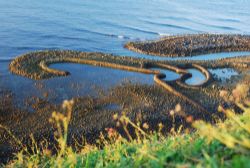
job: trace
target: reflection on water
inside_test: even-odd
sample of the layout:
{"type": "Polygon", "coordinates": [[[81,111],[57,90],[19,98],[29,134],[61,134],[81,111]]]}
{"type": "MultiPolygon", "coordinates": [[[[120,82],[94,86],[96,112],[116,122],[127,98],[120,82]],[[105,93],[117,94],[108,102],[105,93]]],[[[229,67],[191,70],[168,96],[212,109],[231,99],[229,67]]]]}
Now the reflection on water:
{"type": "Polygon", "coordinates": [[[91,87],[91,85],[100,86],[98,87],[103,87],[103,89],[107,89],[111,87],[124,81],[126,81],[124,79],[128,80],[135,83],[137,82],[140,83],[153,83],[152,79],[149,75],[145,74],[121,70],[95,66],[89,65],[78,64],[70,63],[63,63],[58,64],[54,64],[49,67],[60,70],[65,70],[70,72],[71,73],[69,76],[65,77],[60,77],[59,79],[53,78],[46,81],[48,83],[58,83],[58,80],[61,80],[61,83],[77,83],[84,84],[86,90],[86,87],[91,87]]]}
{"type": "Polygon", "coordinates": [[[69,63],[62,63],[60,64],[54,64],[50,66],[52,68],[69,71],[71,75],[64,77],[58,77],[44,80],[36,81],[15,75],[11,75],[11,80],[6,80],[7,76],[2,76],[0,82],[0,87],[9,90],[11,90],[15,93],[17,93],[18,100],[21,101],[31,95],[38,96],[42,97],[44,93],[48,92],[50,97],[48,98],[51,100],[59,103],[66,99],[70,99],[75,96],[86,95],[96,95],[99,88],[105,90],[110,88],[123,82],[143,83],[152,84],[154,83],[152,76],[133,72],[118,70],[114,70],[109,68],[99,67],[88,65],[77,64],[69,63]]]}

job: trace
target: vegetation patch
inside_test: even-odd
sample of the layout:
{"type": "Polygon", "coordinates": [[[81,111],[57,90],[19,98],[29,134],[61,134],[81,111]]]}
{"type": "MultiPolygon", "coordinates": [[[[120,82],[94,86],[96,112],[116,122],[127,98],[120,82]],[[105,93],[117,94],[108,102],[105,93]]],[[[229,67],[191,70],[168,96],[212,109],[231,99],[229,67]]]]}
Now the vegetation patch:
{"type": "MultiPolygon", "coordinates": [[[[10,167],[236,167],[247,168],[250,164],[250,117],[249,101],[244,101],[244,104],[239,103],[237,94],[244,87],[240,86],[235,91],[233,97],[244,113],[240,115],[236,115],[233,111],[219,107],[220,112],[227,116],[226,121],[218,121],[214,126],[202,120],[195,120],[189,116],[183,116],[193,127],[197,129],[194,133],[190,133],[188,129],[183,129],[182,125],[179,129],[172,128],[170,134],[166,137],[163,129],[166,125],[162,122],[157,125],[157,131],[150,131],[150,126],[148,123],[132,122],[129,117],[123,114],[114,114],[112,119],[124,129],[125,136],[119,133],[116,128],[107,128],[105,133],[101,133],[96,145],[86,144],[79,146],[77,151],[67,145],[69,136],[68,132],[71,119],[71,115],[73,111],[74,101],[64,101],[63,108],[67,111],[64,113],[58,112],[54,112],[50,120],[55,126],[55,136],[58,147],[55,153],[45,145],[40,149],[35,141],[30,152],[25,146],[22,151],[16,154],[16,158],[7,164],[10,167]],[[135,130],[135,134],[130,134],[129,127],[131,127],[135,130]]],[[[179,112],[180,108],[176,107],[174,114],[179,112]]]]}

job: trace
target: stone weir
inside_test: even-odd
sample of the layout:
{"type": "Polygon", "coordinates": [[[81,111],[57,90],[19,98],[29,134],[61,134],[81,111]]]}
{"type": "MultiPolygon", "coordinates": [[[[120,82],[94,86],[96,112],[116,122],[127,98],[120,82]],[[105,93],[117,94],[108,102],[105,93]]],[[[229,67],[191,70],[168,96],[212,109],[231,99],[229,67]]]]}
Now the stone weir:
{"type": "Polygon", "coordinates": [[[205,87],[209,85],[213,80],[211,75],[207,68],[230,67],[240,70],[244,70],[249,69],[249,57],[228,58],[215,61],[189,61],[185,60],[173,61],[156,61],[120,56],[116,56],[108,54],[100,53],[92,53],[73,51],[61,51],[58,50],[54,51],[46,51],[34,52],[28,53],[18,57],[11,62],[9,67],[11,72],[20,75],[33,79],[37,80],[46,79],[59,76],[66,76],[71,74],[65,71],[58,70],[50,68],[49,65],[57,63],[75,63],[106,67],[110,68],[123,70],[136,72],[141,73],[154,75],[154,79],[155,83],[161,86],[167,91],[171,93],[175,96],[179,97],[187,102],[196,108],[203,112],[208,113],[204,107],[200,104],[188,97],[182,92],[177,88],[188,89],[197,89],[205,87]],[[198,70],[203,73],[206,78],[202,84],[196,85],[189,85],[184,82],[193,76],[186,69],[193,68],[198,70]],[[168,82],[163,79],[167,77],[164,73],[157,70],[153,70],[150,68],[157,68],[170,70],[180,74],[180,78],[175,81],[175,85],[173,82],[168,82]],[[178,85],[179,87],[174,86],[178,85]]]}
{"type": "Polygon", "coordinates": [[[124,47],[130,50],[141,53],[159,56],[172,57],[181,57],[198,55],[205,54],[222,52],[243,51],[250,51],[250,35],[236,35],[214,34],[194,34],[192,35],[168,36],[158,40],[152,41],[148,41],[142,42],[144,41],[131,42],[127,43],[124,47]]]}

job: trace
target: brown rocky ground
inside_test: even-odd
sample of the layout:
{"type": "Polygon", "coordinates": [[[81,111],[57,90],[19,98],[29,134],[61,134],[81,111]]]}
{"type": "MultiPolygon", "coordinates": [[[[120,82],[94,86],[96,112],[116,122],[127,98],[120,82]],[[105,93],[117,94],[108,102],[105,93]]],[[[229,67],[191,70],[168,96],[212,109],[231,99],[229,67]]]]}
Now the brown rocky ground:
{"type": "MultiPolygon", "coordinates": [[[[151,130],[156,129],[159,122],[164,123],[166,134],[174,125],[176,128],[182,125],[186,128],[190,128],[184,116],[190,115],[195,119],[202,119],[210,122],[214,122],[219,119],[225,118],[222,113],[217,112],[217,106],[222,105],[235,108],[235,105],[225,102],[219,95],[220,89],[231,91],[235,86],[237,82],[233,82],[229,85],[225,83],[214,80],[209,87],[197,89],[184,89],[174,83],[170,83],[173,87],[193,100],[199,103],[206,108],[209,113],[204,113],[188,102],[176,96],[162,88],[156,85],[147,85],[124,83],[113,88],[108,92],[97,97],[79,97],[74,99],[75,103],[69,130],[69,143],[75,144],[75,140],[81,140],[86,138],[88,142],[94,143],[101,130],[105,132],[105,128],[116,127],[116,123],[112,118],[114,114],[118,114],[125,113],[133,121],[138,121],[149,124],[151,130]],[[185,113],[177,113],[172,116],[169,112],[175,108],[178,103],[185,113]]],[[[13,104],[14,95],[8,92],[3,92],[0,101],[0,123],[11,131],[11,133],[25,145],[30,144],[30,135],[32,134],[36,140],[41,142],[45,140],[53,145],[54,139],[54,125],[49,122],[53,111],[63,112],[61,105],[56,105],[46,100],[46,98],[31,98],[31,100],[27,100],[32,110],[25,108],[21,109],[13,104]]],[[[21,147],[9,134],[6,130],[0,128],[0,154],[1,158],[9,157],[11,153],[18,151],[21,147]]],[[[243,75],[237,78],[239,82],[244,82],[249,84],[249,75],[243,75]]]]}
{"type": "MultiPolygon", "coordinates": [[[[113,121],[112,116],[117,113],[119,114],[124,113],[133,121],[139,121],[142,123],[149,123],[150,129],[156,129],[158,123],[164,122],[166,134],[173,127],[178,127],[182,125],[186,128],[190,128],[185,118],[190,115],[194,119],[202,119],[211,122],[224,118],[223,114],[216,111],[219,105],[227,107],[233,108],[239,113],[240,111],[235,104],[224,101],[220,96],[220,91],[225,90],[231,92],[237,83],[244,83],[249,86],[250,56],[221,59],[212,61],[190,61],[186,60],[172,61],[156,61],[126,57],[116,56],[100,53],[89,53],[73,51],[42,51],[36,52],[28,53],[16,58],[10,65],[10,72],[34,79],[39,80],[60,76],[64,76],[71,75],[67,72],[49,68],[49,64],[64,62],[87,64],[125,70],[154,75],[155,85],[147,85],[126,83],[115,87],[111,89],[107,92],[96,97],[78,97],[74,98],[75,105],[73,109],[72,118],[69,130],[69,144],[77,144],[76,141],[81,141],[85,139],[89,142],[94,143],[100,132],[109,127],[116,127],[116,123],[113,121]],[[207,70],[209,68],[213,69],[220,68],[232,68],[240,74],[232,80],[225,82],[213,77],[207,70]],[[191,77],[186,69],[195,67],[205,75],[206,79],[202,84],[195,86],[186,85],[184,80],[191,77]],[[181,75],[181,80],[166,82],[161,72],[152,70],[152,68],[169,69],[181,75]],[[182,110],[173,114],[171,111],[176,108],[177,103],[180,105],[182,110]]],[[[49,101],[46,97],[42,98],[32,97],[27,101],[28,107],[18,108],[14,102],[16,94],[7,91],[1,91],[0,102],[0,124],[5,127],[18,139],[25,145],[31,145],[30,134],[39,142],[47,142],[53,146],[54,144],[54,125],[49,122],[49,120],[53,111],[63,112],[61,106],[49,101]]],[[[166,39],[172,46],[171,41],[180,43],[178,50],[173,50],[178,56],[203,53],[225,51],[240,51],[249,49],[249,36],[200,35],[196,37],[179,37],[176,39],[166,39]],[[186,45],[190,49],[183,49],[183,39],[186,45]],[[196,45],[197,51],[193,49],[196,45]],[[190,40],[194,40],[191,44],[190,40]]],[[[9,157],[14,151],[18,151],[21,147],[3,126],[0,130],[0,158],[9,157]]],[[[167,43],[163,39],[162,43],[167,43]]],[[[122,132],[122,129],[118,128],[117,129],[122,132]]],[[[146,49],[152,49],[150,46],[146,49]]],[[[165,44],[159,43],[161,46],[165,44]]]]}
{"type": "Polygon", "coordinates": [[[124,47],[130,50],[145,54],[170,57],[180,57],[191,56],[211,53],[220,52],[243,51],[250,51],[250,36],[246,35],[237,35],[215,34],[192,34],[190,35],[170,36],[163,38],[159,40],[142,42],[144,41],[132,42],[127,43],[124,47]]]}

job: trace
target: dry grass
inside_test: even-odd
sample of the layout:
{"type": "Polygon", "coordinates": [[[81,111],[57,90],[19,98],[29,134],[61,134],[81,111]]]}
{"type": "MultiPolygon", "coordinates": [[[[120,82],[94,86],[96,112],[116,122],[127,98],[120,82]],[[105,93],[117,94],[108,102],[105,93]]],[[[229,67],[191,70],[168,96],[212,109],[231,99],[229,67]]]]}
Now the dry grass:
{"type": "MultiPolygon", "coordinates": [[[[167,138],[163,133],[164,123],[158,123],[158,130],[151,132],[149,123],[133,122],[124,114],[119,115],[117,114],[113,115],[113,120],[123,128],[125,136],[121,134],[114,128],[107,128],[105,134],[101,133],[98,141],[98,145],[85,144],[79,148],[77,153],[67,144],[68,136],[68,129],[71,122],[71,116],[73,111],[74,101],[65,101],[62,106],[66,110],[63,112],[53,112],[50,122],[51,121],[56,127],[55,135],[58,146],[55,154],[46,146],[39,150],[35,144],[32,152],[26,152],[26,149],[16,154],[16,158],[7,164],[8,167],[244,167],[248,167],[250,163],[250,108],[249,110],[250,103],[244,99],[240,99],[244,104],[237,104],[243,109],[244,113],[240,115],[236,115],[233,111],[220,108],[221,111],[227,115],[228,119],[224,121],[218,121],[216,125],[212,125],[203,121],[196,120],[182,112],[181,106],[177,105],[172,113],[182,113],[184,118],[198,130],[192,133],[183,133],[183,127],[177,129],[173,128],[170,135],[167,138]],[[129,127],[131,127],[135,130],[135,134],[131,134],[129,127]]],[[[241,92],[236,88],[236,92],[241,92]]]]}

